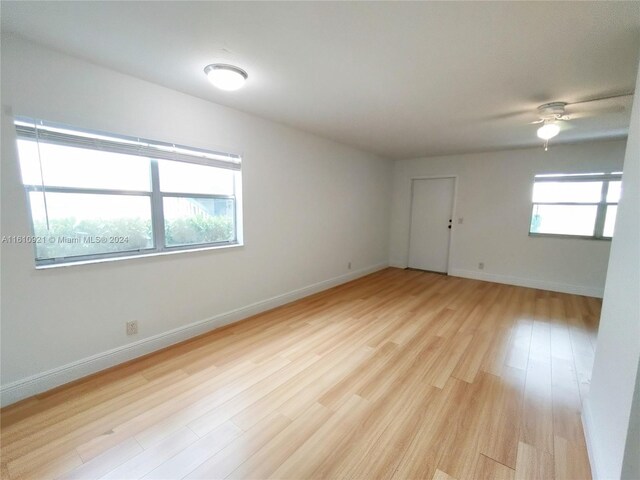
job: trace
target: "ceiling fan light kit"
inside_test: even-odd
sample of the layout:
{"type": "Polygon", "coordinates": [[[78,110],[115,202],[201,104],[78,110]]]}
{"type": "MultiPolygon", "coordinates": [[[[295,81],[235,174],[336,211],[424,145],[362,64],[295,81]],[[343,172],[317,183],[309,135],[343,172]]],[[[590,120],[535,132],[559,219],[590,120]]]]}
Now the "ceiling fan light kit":
{"type": "Polygon", "coordinates": [[[548,152],[548,146],[549,140],[557,136],[560,131],[560,127],[557,121],[562,121],[569,120],[569,118],[565,113],[566,102],[552,102],[538,106],[537,111],[540,119],[534,123],[543,123],[543,125],[537,129],[537,136],[544,141],[544,150],[548,152]]]}
{"type": "Polygon", "coordinates": [[[544,140],[544,148],[546,152],[548,149],[548,143],[550,139],[558,135],[560,128],[558,124],[554,122],[545,122],[543,126],[539,127],[537,131],[537,136],[544,140]]]}

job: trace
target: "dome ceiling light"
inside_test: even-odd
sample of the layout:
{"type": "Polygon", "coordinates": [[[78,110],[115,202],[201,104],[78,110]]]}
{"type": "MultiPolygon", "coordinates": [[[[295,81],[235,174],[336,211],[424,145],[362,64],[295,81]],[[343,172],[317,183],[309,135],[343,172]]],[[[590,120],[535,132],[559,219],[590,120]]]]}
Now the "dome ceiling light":
{"type": "Polygon", "coordinates": [[[207,76],[210,82],[216,87],[222,90],[229,91],[237,90],[243,86],[248,78],[248,74],[242,69],[233,65],[223,64],[211,64],[204,67],[204,72],[207,76]]]}

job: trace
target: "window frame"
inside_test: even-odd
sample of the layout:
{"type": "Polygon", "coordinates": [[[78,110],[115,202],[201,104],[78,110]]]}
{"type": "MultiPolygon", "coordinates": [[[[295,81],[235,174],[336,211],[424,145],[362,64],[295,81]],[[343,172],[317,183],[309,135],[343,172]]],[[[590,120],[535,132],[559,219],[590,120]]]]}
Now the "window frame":
{"type": "MultiPolygon", "coordinates": [[[[135,154],[149,160],[150,190],[125,190],[108,188],[48,186],[22,183],[25,193],[29,217],[29,225],[32,239],[35,264],[36,268],[42,268],[92,263],[181,252],[196,251],[242,246],[242,160],[239,154],[218,152],[109,133],[88,130],[50,122],[37,121],[16,116],[14,122],[17,130],[16,140],[29,140],[39,142],[38,137],[33,138],[19,133],[18,124],[32,124],[36,130],[40,124],[48,127],[61,129],[78,134],[94,135],[107,137],[116,143],[120,140],[128,144],[135,143],[148,146],[159,146],[164,149],[171,148],[180,150],[179,158],[170,158],[166,155],[156,157],[150,155],[135,154]],[[86,194],[130,196],[144,196],[149,198],[151,219],[152,247],[110,252],[49,258],[38,258],[36,234],[30,195],[33,192],[86,194]],[[218,199],[233,200],[233,214],[234,238],[228,241],[210,242],[170,246],[166,245],[163,201],[164,197],[218,199]],[[234,171],[232,195],[193,193],[183,192],[163,192],[160,188],[159,160],[163,160],[196,164],[214,168],[224,168],[234,171]],[[226,167],[221,159],[208,162],[197,154],[234,158],[233,167],[226,167]],[[192,162],[188,157],[189,150],[195,154],[192,162]]],[[[112,151],[104,148],[93,148],[76,144],[72,142],[54,141],[53,143],[69,147],[82,148],[99,151],[112,151]]],[[[113,153],[122,153],[114,149],[113,153]]]]}
{"type": "Polygon", "coordinates": [[[535,175],[531,192],[532,205],[529,219],[528,236],[533,237],[562,238],[585,239],[590,240],[611,241],[613,237],[608,237],[603,235],[606,216],[608,206],[619,204],[619,200],[616,202],[608,202],[607,199],[610,182],[622,181],[622,172],[611,172],[609,173],[597,173],[593,174],[589,173],[577,174],[549,174],[535,175]],[[579,206],[596,206],[597,208],[593,235],[581,235],[546,233],[537,233],[531,231],[531,222],[537,205],[556,205],[579,206]],[[602,183],[599,202],[533,202],[533,189],[536,183],[551,182],[566,182],[570,183],[585,182],[601,181],[602,183]]]}

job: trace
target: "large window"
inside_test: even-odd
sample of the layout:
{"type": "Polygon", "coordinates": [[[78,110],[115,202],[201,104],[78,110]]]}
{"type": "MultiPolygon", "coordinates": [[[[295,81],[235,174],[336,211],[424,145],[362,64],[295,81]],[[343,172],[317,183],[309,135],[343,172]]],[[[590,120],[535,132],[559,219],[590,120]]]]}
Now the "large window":
{"type": "Polygon", "coordinates": [[[553,235],[600,239],[609,239],[613,236],[617,207],[621,192],[621,173],[616,172],[607,174],[603,173],[559,175],[539,175],[535,177],[533,188],[533,208],[530,226],[530,235],[553,235]]]}
{"type": "Polygon", "coordinates": [[[241,191],[240,156],[207,151],[164,143],[74,129],[40,121],[19,119],[15,121],[23,185],[27,195],[34,235],[24,240],[34,244],[36,264],[41,265],[136,255],[177,250],[239,244],[240,230],[241,191]]]}

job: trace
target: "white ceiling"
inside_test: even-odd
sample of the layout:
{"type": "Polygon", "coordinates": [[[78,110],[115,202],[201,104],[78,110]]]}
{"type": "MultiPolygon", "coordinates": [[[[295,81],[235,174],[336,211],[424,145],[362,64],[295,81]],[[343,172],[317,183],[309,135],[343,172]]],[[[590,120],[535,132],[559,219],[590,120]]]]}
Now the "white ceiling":
{"type": "MultiPolygon", "coordinates": [[[[392,158],[404,158],[540,144],[533,125],[535,107],[550,100],[571,102],[633,90],[640,48],[640,2],[194,2],[1,2],[2,28],[54,48],[137,77],[392,158]],[[217,91],[208,82],[201,69],[212,62],[234,63],[250,73],[246,87],[236,92],[217,91]],[[519,110],[533,113],[510,117],[504,115],[519,110]]],[[[629,111],[574,121],[572,129],[562,132],[557,142],[624,135],[628,129],[629,111]]]]}

